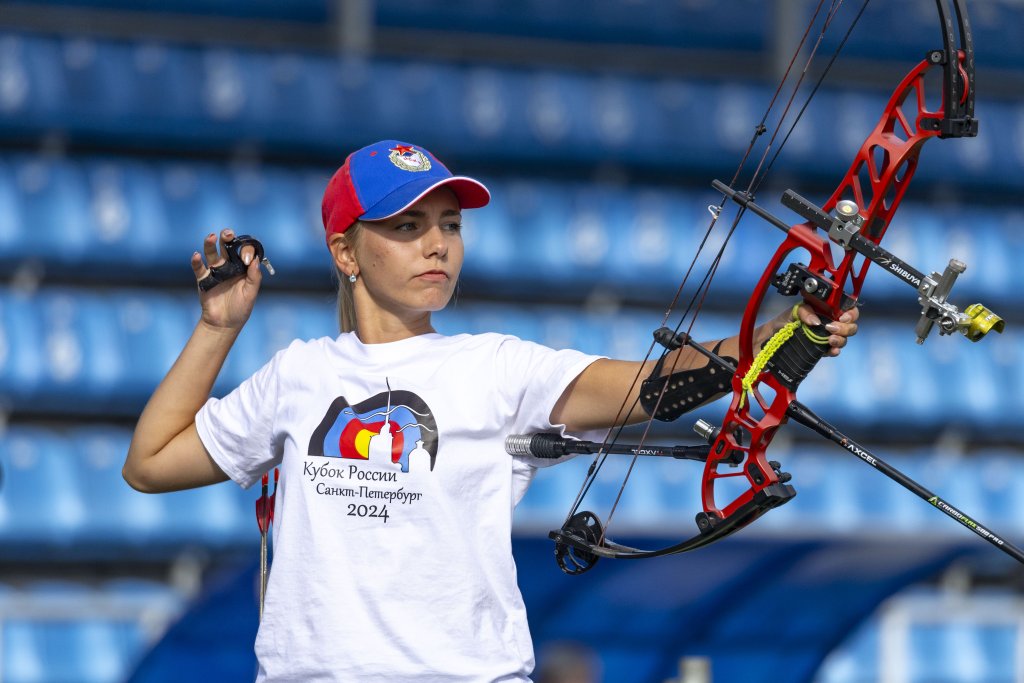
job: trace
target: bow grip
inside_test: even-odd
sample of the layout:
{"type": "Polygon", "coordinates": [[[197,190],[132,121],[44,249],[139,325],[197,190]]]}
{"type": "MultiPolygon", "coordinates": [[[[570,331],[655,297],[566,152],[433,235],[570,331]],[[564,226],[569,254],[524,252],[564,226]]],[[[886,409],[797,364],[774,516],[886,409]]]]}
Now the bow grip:
{"type": "Polygon", "coordinates": [[[765,365],[765,369],[775,377],[781,385],[794,392],[820,359],[830,351],[828,340],[831,333],[825,328],[825,323],[810,326],[801,322],[792,335],[781,344],[765,365]]]}

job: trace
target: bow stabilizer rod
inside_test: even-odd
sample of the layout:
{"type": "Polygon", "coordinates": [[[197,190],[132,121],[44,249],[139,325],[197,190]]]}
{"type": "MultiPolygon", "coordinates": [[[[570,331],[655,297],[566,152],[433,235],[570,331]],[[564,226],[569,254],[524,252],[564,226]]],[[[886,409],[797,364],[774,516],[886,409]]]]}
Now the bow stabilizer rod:
{"type": "MultiPolygon", "coordinates": [[[[1019,562],[1024,563],[1024,552],[1019,548],[929,490],[916,481],[878,457],[799,401],[795,400],[789,404],[786,413],[787,417],[831,441],[944,513],[1019,562]]],[[[728,371],[734,371],[735,367],[728,361],[694,340],[688,335],[681,333],[673,336],[669,344],[687,345],[728,371]]],[[[711,426],[701,420],[695,425],[695,430],[713,442],[715,436],[711,431],[711,426]]],[[[665,339],[673,333],[667,328],[663,328],[657,332],[665,339]]]]}
{"type": "Polygon", "coordinates": [[[1003,538],[941,498],[917,482],[879,458],[798,401],[793,401],[786,413],[793,420],[830,440],[903,487],[913,493],[1019,562],[1024,563],[1024,551],[1003,538]]]}
{"type": "Polygon", "coordinates": [[[506,453],[515,456],[531,456],[543,459],[554,459],[573,454],[598,454],[602,453],[652,457],[667,457],[705,462],[711,446],[703,445],[688,445],[662,446],[646,444],[642,445],[634,445],[614,443],[604,444],[597,442],[565,438],[553,433],[538,433],[507,436],[505,442],[506,453]]]}

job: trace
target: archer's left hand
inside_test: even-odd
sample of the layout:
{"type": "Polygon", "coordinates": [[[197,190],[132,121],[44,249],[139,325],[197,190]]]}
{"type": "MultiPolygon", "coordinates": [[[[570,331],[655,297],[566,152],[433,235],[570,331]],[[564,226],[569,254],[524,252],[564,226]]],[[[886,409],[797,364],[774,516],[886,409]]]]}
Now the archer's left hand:
{"type": "MultiPolygon", "coordinates": [[[[830,348],[828,356],[838,356],[841,350],[847,343],[848,339],[856,334],[858,330],[857,321],[859,317],[859,308],[854,308],[843,313],[837,321],[829,322],[825,327],[831,333],[828,339],[830,348]]],[[[814,310],[805,303],[798,306],[798,316],[803,323],[809,325],[821,325],[822,321],[814,310]]],[[[790,312],[786,311],[781,317],[783,325],[791,319],[790,312]]]]}

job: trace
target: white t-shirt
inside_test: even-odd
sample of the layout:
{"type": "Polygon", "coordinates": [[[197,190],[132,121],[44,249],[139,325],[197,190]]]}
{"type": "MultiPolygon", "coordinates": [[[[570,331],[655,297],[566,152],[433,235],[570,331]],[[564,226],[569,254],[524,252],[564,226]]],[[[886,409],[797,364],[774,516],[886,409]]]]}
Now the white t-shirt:
{"type": "Polygon", "coordinates": [[[365,345],[352,333],[306,342],[294,342],[222,400],[212,399],[196,415],[197,432],[217,464],[237,483],[247,488],[272,466],[282,467],[276,502],[272,564],[264,614],[255,647],[260,666],[257,681],[338,681],[379,682],[526,681],[535,661],[511,549],[512,513],[541,462],[507,456],[503,445],[506,435],[559,429],[548,421],[552,408],[568,384],[597,358],[574,351],[557,351],[512,337],[494,334],[446,336],[427,334],[391,343],[365,345]]]}

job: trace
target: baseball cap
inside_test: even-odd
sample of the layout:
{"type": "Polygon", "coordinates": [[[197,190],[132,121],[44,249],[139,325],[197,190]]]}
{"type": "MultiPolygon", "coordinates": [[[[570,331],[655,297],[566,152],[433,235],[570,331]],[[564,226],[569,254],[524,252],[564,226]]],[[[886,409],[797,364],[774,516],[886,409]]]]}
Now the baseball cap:
{"type": "Polygon", "coordinates": [[[432,154],[422,147],[394,140],[383,140],[351,153],[327,184],[322,203],[322,218],[327,235],[342,233],[358,220],[382,220],[400,213],[433,190],[441,186],[449,187],[456,195],[461,208],[480,208],[490,201],[490,193],[482,183],[469,177],[455,176],[432,154]]]}

